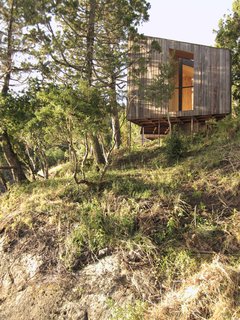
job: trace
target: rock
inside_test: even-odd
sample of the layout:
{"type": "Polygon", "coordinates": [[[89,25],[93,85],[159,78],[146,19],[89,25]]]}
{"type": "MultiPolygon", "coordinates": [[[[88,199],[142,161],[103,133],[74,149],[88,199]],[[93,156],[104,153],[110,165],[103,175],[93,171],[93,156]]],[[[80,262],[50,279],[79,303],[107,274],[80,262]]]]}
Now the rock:
{"type": "MultiPolygon", "coordinates": [[[[39,253],[32,251],[18,253],[19,247],[15,247],[13,251],[8,252],[3,250],[4,244],[7,240],[2,237],[0,243],[0,269],[2,281],[0,291],[0,320],[6,320],[69,320],[103,320],[110,319],[113,310],[109,302],[115,302],[120,306],[134,301],[146,288],[146,283],[150,290],[149,277],[144,274],[144,270],[133,271],[127,268],[126,264],[118,253],[103,258],[85,267],[76,273],[62,272],[61,268],[53,267],[44,271],[44,257],[39,253]]],[[[22,246],[21,239],[17,246],[22,246]]]]}

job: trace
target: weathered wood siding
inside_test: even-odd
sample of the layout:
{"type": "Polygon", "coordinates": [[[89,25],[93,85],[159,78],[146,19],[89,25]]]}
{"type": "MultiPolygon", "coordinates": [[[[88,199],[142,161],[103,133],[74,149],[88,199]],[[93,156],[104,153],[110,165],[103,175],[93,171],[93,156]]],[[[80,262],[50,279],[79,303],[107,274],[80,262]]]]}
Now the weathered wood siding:
{"type": "MultiPolygon", "coordinates": [[[[146,37],[146,43],[141,45],[139,56],[143,56],[150,59],[147,70],[141,78],[141,83],[144,88],[151,83],[151,79],[157,75],[159,63],[166,63],[169,59],[170,50],[178,50],[192,53],[194,57],[194,97],[193,110],[173,112],[170,114],[174,117],[216,115],[227,114],[231,112],[231,59],[229,50],[182,42],[158,38],[146,37]],[[157,41],[162,49],[161,53],[154,51],[149,55],[149,51],[153,40],[157,41]]],[[[167,114],[168,108],[168,103],[163,104],[159,107],[154,106],[145,99],[143,92],[138,91],[138,87],[134,86],[131,77],[131,68],[128,79],[128,89],[129,97],[128,120],[147,119],[156,119],[167,114]]],[[[132,55],[132,59],[136,59],[136,55],[132,55]]]]}

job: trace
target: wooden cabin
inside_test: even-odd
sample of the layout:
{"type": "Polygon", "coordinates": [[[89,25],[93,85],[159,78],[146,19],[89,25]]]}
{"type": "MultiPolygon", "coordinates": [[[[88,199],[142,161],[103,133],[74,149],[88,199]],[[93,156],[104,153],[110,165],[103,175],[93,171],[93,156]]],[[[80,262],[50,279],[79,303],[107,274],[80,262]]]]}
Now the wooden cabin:
{"type": "Polygon", "coordinates": [[[145,37],[138,47],[138,51],[130,52],[132,63],[128,73],[128,104],[127,119],[141,127],[141,131],[149,138],[154,138],[169,131],[169,121],[173,127],[176,123],[185,130],[196,131],[205,126],[206,121],[212,118],[217,120],[221,119],[231,112],[231,60],[230,51],[226,49],[211,47],[203,45],[150,37],[145,37]],[[175,88],[171,98],[169,100],[157,105],[147,99],[142,88],[147,88],[159,72],[159,65],[166,63],[173,58],[177,66],[174,80],[175,84],[175,88]],[[141,91],[139,86],[134,82],[132,74],[135,62],[142,58],[148,60],[147,66],[144,71],[140,73],[141,91]],[[159,45],[162,50],[151,50],[153,41],[159,45]]]}

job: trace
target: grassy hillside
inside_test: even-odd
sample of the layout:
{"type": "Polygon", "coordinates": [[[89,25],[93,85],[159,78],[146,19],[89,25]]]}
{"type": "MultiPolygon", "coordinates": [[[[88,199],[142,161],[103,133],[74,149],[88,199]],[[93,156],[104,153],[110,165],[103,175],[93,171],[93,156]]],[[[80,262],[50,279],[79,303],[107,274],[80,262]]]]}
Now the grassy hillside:
{"type": "MultiPolygon", "coordinates": [[[[52,169],[50,180],[38,181],[19,186],[12,186],[8,192],[0,196],[0,231],[4,238],[4,252],[20,255],[30,252],[41,253],[43,261],[41,268],[41,273],[64,272],[73,274],[104,257],[119,254],[129,270],[143,270],[149,279],[148,290],[139,290],[135,300],[123,307],[115,301],[110,301],[108,306],[112,311],[111,319],[240,319],[239,279],[240,275],[240,125],[238,120],[226,120],[205,134],[199,134],[193,137],[183,137],[179,135],[167,140],[159,147],[157,142],[152,142],[131,151],[121,150],[117,152],[100,188],[95,185],[90,187],[83,185],[77,186],[72,179],[71,166],[67,163],[52,169]]],[[[98,173],[92,169],[91,178],[95,182],[98,173]]]]}

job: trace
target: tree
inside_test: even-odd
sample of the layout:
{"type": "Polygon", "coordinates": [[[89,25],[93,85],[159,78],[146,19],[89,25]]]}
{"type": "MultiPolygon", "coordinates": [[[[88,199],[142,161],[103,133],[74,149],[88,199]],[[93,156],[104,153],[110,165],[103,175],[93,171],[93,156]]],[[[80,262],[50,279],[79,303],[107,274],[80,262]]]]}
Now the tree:
{"type": "Polygon", "coordinates": [[[31,101],[31,92],[26,92],[22,97],[12,94],[10,89],[12,85],[20,83],[28,77],[32,70],[40,67],[41,75],[49,84],[52,80],[58,88],[65,94],[73,95],[75,101],[66,101],[59,90],[57,95],[63,99],[57,103],[61,108],[65,118],[74,122],[79,121],[80,131],[80,139],[90,138],[96,162],[101,164],[105,163],[106,145],[112,150],[108,140],[111,117],[114,142],[119,148],[121,141],[118,114],[118,94],[122,84],[126,81],[126,72],[128,65],[128,39],[137,37],[137,26],[148,17],[147,13],[149,6],[148,1],[130,0],[105,1],[99,0],[54,0],[37,2],[33,0],[3,0],[0,5],[1,31],[0,66],[2,85],[0,107],[0,112],[3,120],[0,125],[1,145],[3,153],[16,181],[25,181],[26,177],[23,167],[31,169],[33,176],[41,163],[47,178],[47,164],[45,152],[50,146],[52,142],[46,141],[39,141],[39,136],[49,130],[55,128],[55,123],[62,122],[57,118],[61,112],[53,115],[54,126],[45,119],[44,112],[49,113],[48,107],[53,106],[48,100],[49,106],[44,106],[38,94],[31,101]],[[65,115],[65,111],[79,105],[77,98],[84,100],[84,106],[81,110],[81,117],[65,115]],[[18,109],[22,102],[22,110],[27,113],[16,122],[11,115],[18,119],[21,113],[18,109]],[[84,83],[85,89],[79,89],[79,83],[84,83]],[[34,163],[34,158],[38,154],[38,164],[34,163]],[[35,59],[31,58],[29,64],[29,54],[34,55],[35,59]],[[105,111],[101,110],[104,102],[105,111]],[[26,133],[25,139],[20,135],[26,133]],[[44,119],[39,121],[40,114],[44,119]],[[88,112],[91,104],[91,113],[88,112]]]}
{"type": "Polygon", "coordinates": [[[232,8],[232,13],[224,16],[219,22],[219,30],[215,32],[217,33],[216,38],[216,42],[217,46],[221,47],[230,48],[232,55],[232,70],[233,98],[237,107],[240,105],[240,44],[239,40],[240,34],[240,0],[234,0],[232,8]]]}
{"type": "MultiPolygon", "coordinates": [[[[23,70],[19,64],[14,61],[14,57],[19,53],[25,54],[26,48],[23,39],[24,31],[22,30],[26,27],[25,20],[27,16],[28,7],[25,1],[11,0],[6,0],[1,2],[0,7],[0,14],[1,36],[0,59],[1,62],[0,67],[2,84],[1,95],[2,96],[1,103],[3,108],[5,102],[7,102],[10,86],[10,81],[14,80],[13,75],[15,74],[19,75],[23,70]]],[[[1,124],[0,129],[0,140],[2,149],[6,160],[8,164],[12,169],[13,177],[16,182],[21,182],[27,180],[26,176],[23,169],[22,164],[13,148],[10,136],[9,136],[7,127],[1,124]]]]}
{"type": "MultiPolygon", "coordinates": [[[[120,146],[120,128],[118,116],[117,87],[119,87],[125,75],[127,61],[128,49],[127,43],[129,37],[137,33],[137,25],[148,18],[147,11],[150,5],[145,1],[136,0],[132,1],[125,0],[111,1],[90,0],[86,1],[63,0],[56,3],[52,1],[52,13],[54,20],[50,21],[48,16],[46,19],[45,29],[39,28],[39,37],[44,43],[43,50],[46,54],[46,60],[52,70],[56,70],[55,75],[62,81],[72,85],[82,79],[88,82],[89,86],[93,86],[105,88],[105,93],[111,104],[111,109],[110,114],[112,118],[113,137],[116,141],[116,145],[120,146]],[[57,26],[57,30],[53,25],[55,20],[57,26]]],[[[92,136],[92,143],[99,162],[103,162],[98,141],[97,136],[92,136]]]]}
{"type": "MultiPolygon", "coordinates": [[[[45,54],[45,58],[41,56],[37,55],[43,61],[42,65],[45,66],[48,64],[47,71],[50,69],[55,72],[48,73],[52,80],[55,79],[59,83],[63,83],[68,86],[77,87],[79,80],[85,81],[92,88],[94,79],[93,74],[95,35],[96,26],[98,24],[101,1],[93,0],[84,1],[68,0],[57,1],[49,1],[50,4],[45,13],[45,20],[44,25],[40,25],[32,32],[33,36],[40,40],[43,44],[41,53],[45,54]]],[[[99,140],[97,135],[92,132],[89,132],[93,148],[94,157],[98,164],[104,164],[105,160],[99,140]]]]}
{"type": "Polygon", "coordinates": [[[118,112],[119,107],[118,100],[118,94],[125,87],[126,81],[126,72],[130,62],[129,59],[129,53],[132,49],[128,41],[130,39],[135,42],[139,42],[139,36],[137,28],[141,22],[148,20],[148,10],[150,6],[147,1],[128,1],[119,0],[115,1],[110,1],[105,4],[103,14],[102,27],[98,35],[96,55],[96,61],[95,74],[98,80],[107,88],[111,107],[112,123],[113,137],[116,143],[116,147],[119,149],[121,142],[120,126],[118,112]]]}
{"type": "Polygon", "coordinates": [[[22,119],[21,123],[13,125],[19,133],[19,141],[24,144],[25,148],[30,151],[27,153],[32,155],[32,161],[28,160],[28,166],[34,175],[41,168],[46,180],[48,177],[48,169],[50,166],[50,160],[51,150],[58,148],[58,149],[68,151],[69,159],[73,163],[74,173],[74,178],[77,182],[80,169],[82,172],[82,178],[85,180],[84,170],[85,156],[88,152],[89,130],[94,134],[98,133],[100,136],[106,129],[106,117],[107,111],[105,98],[101,91],[97,88],[91,87],[85,82],[80,81],[78,86],[74,88],[72,86],[48,84],[32,85],[26,93],[21,96],[22,101],[26,97],[25,109],[29,109],[24,112],[26,115],[31,109],[31,114],[28,118],[22,119]],[[31,162],[36,170],[32,170],[29,164],[31,162]],[[80,166],[80,158],[82,166],[80,166]]]}
{"type": "Polygon", "coordinates": [[[168,103],[172,96],[174,92],[175,88],[175,83],[174,79],[176,72],[176,65],[174,61],[170,61],[170,62],[158,65],[158,74],[153,78],[152,83],[147,86],[144,91],[147,100],[148,100],[157,107],[162,107],[160,106],[164,103],[168,103]]]}
{"type": "Polygon", "coordinates": [[[161,107],[163,104],[167,105],[167,116],[169,127],[169,134],[172,135],[172,124],[170,120],[169,109],[169,102],[173,95],[175,88],[176,63],[171,59],[169,62],[158,65],[158,73],[152,81],[152,83],[145,88],[145,95],[147,100],[157,107],[161,107]]]}
{"type": "Polygon", "coordinates": [[[171,99],[175,89],[175,77],[177,69],[177,63],[171,55],[169,61],[164,63],[159,63],[156,67],[155,76],[151,77],[151,81],[145,81],[149,78],[147,67],[154,56],[154,52],[161,53],[161,48],[158,41],[153,40],[149,44],[144,36],[139,43],[131,48],[131,66],[128,73],[131,90],[129,96],[129,104],[136,99],[141,98],[141,97],[157,108],[163,107],[166,108],[170,135],[172,131],[172,128],[169,113],[169,100],[171,99]]]}
{"type": "MultiPolygon", "coordinates": [[[[10,139],[8,148],[14,146],[14,151],[12,150],[20,163],[20,165],[26,167],[24,168],[29,168],[29,158],[25,150],[26,145],[23,144],[21,133],[27,122],[31,119],[33,115],[33,111],[32,107],[30,103],[31,97],[27,94],[22,94],[12,93],[10,91],[6,97],[1,97],[0,102],[0,108],[1,128],[7,128],[7,139],[10,139]]],[[[7,151],[4,140],[2,143],[2,151],[5,152],[5,159],[7,160],[6,156],[7,151]]],[[[15,176],[15,172],[13,172],[13,176],[15,181],[22,182],[19,178],[15,176]]],[[[9,166],[12,167],[14,166],[8,162],[9,166]]],[[[13,169],[13,171],[15,170],[15,166],[13,169]]]]}

